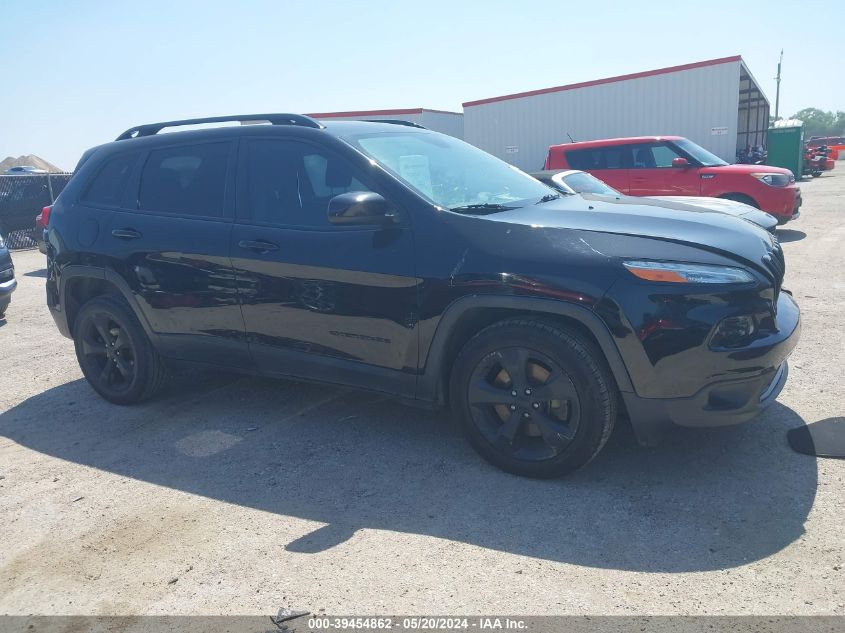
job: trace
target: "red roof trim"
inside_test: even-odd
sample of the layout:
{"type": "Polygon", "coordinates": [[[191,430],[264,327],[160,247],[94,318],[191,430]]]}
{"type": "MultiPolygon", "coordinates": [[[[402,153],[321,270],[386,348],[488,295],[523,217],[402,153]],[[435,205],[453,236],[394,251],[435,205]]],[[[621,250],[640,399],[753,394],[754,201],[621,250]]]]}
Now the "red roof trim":
{"type": "Polygon", "coordinates": [[[463,113],[423,108],[411,108],[409,109],[393,109],[337,112],[309,113],[306,115],[316,119],[370,116],[401,115],[412,114],[420,114],[424,112],[432,112],[459,115],[463,113]]]}
{"type": "Polygon", "coordinates": [[[462,104],[464,108],[479,105],[495,102],[550,93],[570,90],[587,87],[665,74],[738,61],[743,61],[740,55],[715,59],[659,69],[601,79],[561,86],[535,90],[466,102],[462,104]]]}

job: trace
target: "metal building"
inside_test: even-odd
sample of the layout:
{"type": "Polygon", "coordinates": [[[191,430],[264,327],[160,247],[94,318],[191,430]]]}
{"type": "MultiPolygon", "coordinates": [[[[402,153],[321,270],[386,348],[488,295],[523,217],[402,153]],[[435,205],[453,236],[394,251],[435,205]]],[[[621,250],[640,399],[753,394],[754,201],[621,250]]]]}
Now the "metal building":
{"type": "Polygon", "coordinates": [[[463,138],[463,114],[461,113],[421,108],[406,109],[377,110],[359,111],[315,113],[308,114],[311,118],[322,119],[349,120],[406,120],[432,130],[450,135],[457,138],[463,138]]]}
{"type": "Polygon", "coordinates": [[[610,78],[471,101],[464,103],[464,140],[524,170],[541,170],[549,146],[574,140],[581,141],[615,137],[677,135],[686,137],[729,162],[735,162],[737,151],[748,146],[765,145],[769,114],[769,102],[739,55],[610,78]]]}

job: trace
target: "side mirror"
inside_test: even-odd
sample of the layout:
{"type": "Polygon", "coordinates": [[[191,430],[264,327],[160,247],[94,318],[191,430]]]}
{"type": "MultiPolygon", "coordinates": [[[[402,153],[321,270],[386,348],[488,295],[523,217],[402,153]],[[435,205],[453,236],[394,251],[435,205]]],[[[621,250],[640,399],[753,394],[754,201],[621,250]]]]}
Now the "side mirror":
{"type": "Polygon", "coordinates": [[[689,163],[687,159],[682,157],[677,157],[672,159],[672,167],[677,168],[685,168],[689,167],[689,163]]]}
{"type": "Polygon", "coordinates": [[[393,223],[396,218],[387,201],[379,194],[372,192],[348,192],[334,197],[329,201],[328,210],[328,219],[331,224],[340,225],[381,225],[393,223]]]}

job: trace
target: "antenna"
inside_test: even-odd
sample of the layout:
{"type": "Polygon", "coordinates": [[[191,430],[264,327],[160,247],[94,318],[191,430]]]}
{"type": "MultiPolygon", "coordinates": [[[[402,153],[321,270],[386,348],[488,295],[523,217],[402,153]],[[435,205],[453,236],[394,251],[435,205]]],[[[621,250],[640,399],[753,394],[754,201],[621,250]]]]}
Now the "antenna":
{"type": "Polygon", "coordinates": [[[576,142],[568,132],[567,133],[567,137],[569,138],[570,142],[574,143],[576,142]]]}

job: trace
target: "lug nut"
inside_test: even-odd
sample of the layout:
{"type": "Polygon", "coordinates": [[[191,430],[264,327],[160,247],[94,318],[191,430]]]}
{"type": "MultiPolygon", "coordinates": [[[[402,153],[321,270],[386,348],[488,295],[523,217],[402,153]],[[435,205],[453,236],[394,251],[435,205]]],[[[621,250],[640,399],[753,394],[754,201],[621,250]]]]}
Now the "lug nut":
{"type": "Polygon", "coordinates": [[[510,405],[510,409],[511,411],[515,411],[516,409],[516,405],[512,405],[514,404],[510,405]]]}
{"type": "Polygon", "coordinates": [[[512,396],[515,397],[519,394],[518,393],[516,390],[512,390],[511,393],[512,396]]]}
{"type": "Polygon", "coordinates": [[[528,412],[524,412],[526,413],[523,413],[523,418],[530,418],[530,414],[528,412]]]}
{"type": "Polygon", "coordinates": [[[530,396],[532,392],[530,388],[527,388],[525,391],[525,395],[530,396]]]}
{"type": "Polygon", "coordinates": [[[535,409],[539,409],[540,405],[540,404],[536,402],[532,404],[532,407],[535,409]]]}

